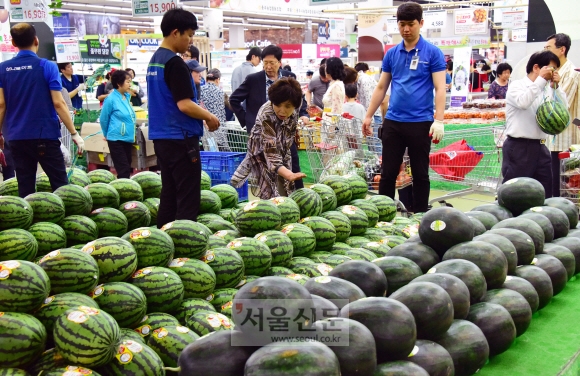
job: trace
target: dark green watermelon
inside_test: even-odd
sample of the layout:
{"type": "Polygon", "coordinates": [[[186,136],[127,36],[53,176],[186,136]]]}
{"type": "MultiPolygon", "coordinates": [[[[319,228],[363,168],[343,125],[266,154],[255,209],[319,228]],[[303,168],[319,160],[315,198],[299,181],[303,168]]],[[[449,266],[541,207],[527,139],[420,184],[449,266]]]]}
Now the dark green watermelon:
{"type": "Polygon", "coordinates": [[[404,243],[393,248],[386,254],[389,256],[399,256],[407,258],[415,262],[420,268],[423,273],[425,273],[436,264],[440,262],[440,257],[432,248],[420,242],[414,243],[404,243]]]}
{"type": "Polygon", "coordinates": [[[480,241],[489,243],[495,246],[501,250],[506,258],[508,265],[508,275],[513,275],[517,266],[517,252],[515,247],[506,237],[496,234],[488,233],[484,234],[476,237],[474,237],[474,241],[480,241]]]}
{"type": "Polygon", "coordinates": [[[535,248],[534,243],[531,237],[524,232],[520,230],[504,228],[502,229],[496,229],[488,231],[489,234],[494,234],[503,236],[512,242],[512,243],[516,249],[517,255],[517,261],[518,265],[528,265],[532,262],[535,255],[535,248]]]}
{"type": "MultiPolygon", "coordinates": [[[[555,257],[563,264],[566,270],[569,281],[575,274],[576,272],[576,260],[573,253],[567,248],[563,246],[556,244],[546,244],[544,251],[544,253],[555,257]]],[[[565,239],[564,237],[560,239],[565,239]]]]}
{"type": "Polygon", "coordinates": [[[489,347],[489,353],[491,357],[502,353],[509,349],[516,337],[516,328],[513,319],[507,310],[502,305],[485,302],[481,302],[471,306],[470,311],[468,315],[467,320],[478,326],[486,337],[489,347]]]}
{"type": "Polygon", "coordinates": [[[311,293],[333,301],[337,305],[340,310],[347,304],[365,297],[364,292],[355,284],[339,278],[330,276],[322,276],[318,277],[310,278],[303,286],[311,293]]]}
{"type": "Polygon", "coordinates": [[[521,214],[518,218],[524,218],[529,219],[537,223],[542,229],[544,233],[544,237],[545,243],[553,242],[554,238],[554,229],[550,220],[546,216],[531,212],[525,214],[521,214]]]}
{"type": "Polygon", "coordinates": [[[427,340],[419,340],[416,341],[413,352],[409,356],[407,360],[418,365],[427,371],[430,376],[451,376],[455,374],[455,370],[452,358],[448,351],[443,347],[435,342],[427,340]]]}
{"type": "Polygon", "coordinates": [[[497,204],[496,202],[492,204],[487,204],[481,205],[476,207],[471,210],[472,212],[477,211],[487,212],[488,213],[494,215],[497,219],[499,221],[513,217],[513,214],[506,208],[497,204]]]}
{"type": "Polygon", "coordinates": [[[576,261],[575,268],[575,274],[580,273],[580,239],[572,236],[568,236],[566,237],[557,239],[552,243],[563,246],[570,250],[574,256],[576,261]]]}
{"type": "Polygon", "coordinates": [[[486,232],[487,230],[481,221],[473,217],[469,217],[472,223],[474,230],[474,236],[477,236],[482,234],[486,232]]]}
{"type": "Polygon", "coordinates": [[[514,323],[516,330],[516,336],[522,335],[528,328],[532,319],[532,310],[527,300],[519,292],[509,289],[502,289],[489,290],[483,300],[483,302],[498,304],[505,308],[509,313],[514,323]]]}
{"type": "Polygon", "coordinates": [[[545,239],[544,231],[537,223],[530,219],[520,217],[504,220],[495,225],[492,229],[508,228],[520,230],[524,232],[530,236],[534,243],[534,248],[536,254],[544,252],[543,250],[545,239]]]}
{"type": "Polygon", "coordinates": [[[453,360],[456,376],[464,376],[473,375],[483,367],[488,360],[490,351],[488,343],[484,334],[481,329],[471,322],[464,320],[454,320],[448,331],[439,339],[436,342],[445,348],[449,353],[453,360]]]}
{"type": "Polygon", "coordinates": [[[533,264],[538,267],[544,270],[549,276],[552,282],[553,292],[554,297],[561,292],[564,288],[568,279],[567,271],[565,267],[559,259],[553,256],[545,254],[540,255],[536,255],[533,264]]]}
{"type": "Polygon", "coordinates": [[[423,216],[419,229],[419,233],[422,243],[430,247],[434,250],[441,256],[450,248],[455,245],[464,242],[472,240],[474,235],[474,229],[471,220],[465,214],[458,210],[450,207],[440,207],[429,211],[423,216]]]}
{"type": "Polygon", "coordinates": [[[445,273],[450,274],[458,278],[464,282],[468,289],[470,294],[470,303],[475,304],[481,300],[487,290],[487,285],[485,277],[477,265],[470,261],[461,259],[453,259],[451,260],[443,261],[428,271],[428,274],[435,273],[445,273]]]}
{"type": "Polygon", "coordinates": [[[314,309],[316,309],[316,318],[323,318],[338,317],[340,314],[340,309],[331,301],[327,299],[311,293],[312,302],[313,300],[314,309]]]}
{"type": "Polygon", "coordinates": [[[565,212],[558,208],[547,206],[537,206],[525,211],[524,214],[531,213],[535,213],[543,215],[547,217],[550,221],[554,229],[554,239],[564,237],[568,234],[570,227],[570,222],[565,212]]]}
{"type": "Polygon", "coordinates": [[[464,282],[460,279],[450,274],[442,273],[429,273],[414,279],[410,284],[417,282],[431,282],[443,288],[448,294],[453,304],[454,312],[454,319],[465,319],[469,311],[470,303],[470,295],[469,290],[464,282]]]}
{"type": "Polygon", "coordinates": [[[539,303],[539,297],[537,292],[532,284],[526,280],[520,277],[512,276],[507,276],[506,280],[502,286],[502,289],[509,289],[517,292],[525,298],[529,305],[531,309],[532,314],[537,311],[539,303]]]}
{"type": "Polygon", "coordinates": [[[520,177],[511,179],[503,183],[498,190],[497,194],[498,198],[498,204],[505,207],[512,212],[515,217],[528,209],[535,206],[540,206],[544,204],[545,196],[545,190],[541,183],[535,179],[524,177],[520,177]]]}
{"type": "Polygon", "coordinates": [[[387,295],[388,296],[417,277],[423,274],[419,266],[411,260],[404,257],[396,256],[388,256],[380,258],[371,261],[382,270],[386,277],[388,286],[387,295]]]}
{"type": "Polygon", "coordinates": [[[530,265],[526,265],[520,266],[516,269],[516,276],[524,279],[532,284],[538,295],[539,300],[538,303],[538,309],[541,309],[547,305],[551,300],[554,294],[553,291],[552,281],[549,275],[542,269],[536,266],[530,265]]]}
{"type": "Polygon", "coordinates": [[[570,224],[570,229],[574,229],[577,227],[579,218],[579,208],[571,201],[565,198],[561,197],[553,197],[545,200],[544,205],[560,209],[566,214],[569,220],[570,224]]]}
{"type": "Polygon", "coordinates": [[[469,217],[477,219],[485,226],[486,230],[490,230],[493,226],[499,222],[498,218],[497,217],[490,213],[482,211],[472,211],[464,213],[469,217]]]}
{"type": "Polygon", "coordinates": [[[351,260],[336,266],[328,275],[331,276],[343,279],[351,282],[358,286],[364,293],[368,297],[382,297],[386,296],[388,284],[387,278],[381,269],[375,264],[371,262],[359,260],[351,260]]]}
{"type": "Polygon", "coordinates": [[[383,363],[378,365],[375,372],[372,376],[406,376],[410,375],[417,376],[429,376],[429,373],[417,364],[408,361],[404,361],[400,360],[402,361],[398,361],[383,363]]]}

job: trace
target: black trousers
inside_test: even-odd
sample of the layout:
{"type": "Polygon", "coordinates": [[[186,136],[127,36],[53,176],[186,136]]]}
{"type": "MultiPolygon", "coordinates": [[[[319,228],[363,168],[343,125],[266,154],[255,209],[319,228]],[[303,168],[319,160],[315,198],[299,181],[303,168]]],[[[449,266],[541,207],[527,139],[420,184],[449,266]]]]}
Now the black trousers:
{"type": "Polygon", "coordinates": [[[120,141],[107,141],[111,156],[118,178],[130,178],[132,171],[133,170],[131,166],[132,160],[132,152],[133,144],[128,142],[120,141]]]}
{"type": "MultiPolygon", "coordinates": [[[[294,142],[291,147],[291,152],[292,172],[294,173],[301,172],[297,146],[294,142]]],[[[296,189],[304,188],[304,184],[302,179],[301,179],[294,181],[295,186],[295,190],[296,189]]]]}
{"type": "Polygon", "coordinates": [[[185,140],[154,140],[154,147],[161,173],[162,185],[157,220],[157,227],[160,228],[165,224],[179,219],[183,219],[196,221],[199,212],[201,191],[201,163],[198,137],[192,137],[185,140]]]}
{"type": "Polygon", "coordinates": [[[560,164],[559,153],[561,153],[557,151],[555,152],[551,152],[552,172],[552,197],[560,197],[560,164]]]}
{"type": "Polygon", "coordinates": [[[432,122],[424,122],[404,123],[385,119],[383,123],[381,138],[382,140],[382,173],[379,188],[379,194],[388,196],[394,198],[395,193],[396,181],[406,148],[408,148],[413,179],[413,184],[412,188],[413,196],[413,203],[412,207],[415,212],[427,212],[430,187],[428,171],[429,167],[429,155],[431,144],[431,139],[429,136],[429,130],[432,122]]]}
{"type": "Polygon", "coordinates": [[[60,148],[60,140],[11,140],[9,143],[15,170],[18,181],[19,196],[23,198],[30,194],[35,193],[36,189],[36,184],[37,164],[39,163],[48,177],[53,190],[68,184],[66,169],[63,155],[60,148]]]}
{"type": "Polygon", "coordinates": [[[513,178],[526,177],[536,179],[544,186],[546,198],[552,197],[552,162],[550,152],[548,148],[538,140],[519,138],[512,138],[508,136],[503,145],[503,156],[502,167],[503,183],[513,178]]]}
{"type": "Polygon", "coordinates": [[[13,159],[11,150],[7,141],[5,141],[4,149],[3,150],[7,166],[3,166],[2,169],[3,180],[7,180],[15,177],[14,163],[14,159],[13,159]]]}

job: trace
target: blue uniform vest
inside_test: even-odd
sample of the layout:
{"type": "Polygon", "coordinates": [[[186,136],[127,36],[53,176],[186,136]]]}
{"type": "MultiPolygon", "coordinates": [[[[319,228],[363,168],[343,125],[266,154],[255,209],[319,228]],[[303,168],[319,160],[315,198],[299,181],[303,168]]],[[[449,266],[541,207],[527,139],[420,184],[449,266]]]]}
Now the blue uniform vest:
{"type": "Polygon", "coordinates": [[[0,64],[0,79],[3,88],[6,105],[6,113],[2,132],[6,140],[10,141],[15,140],[42,139],[56,140],[61,137],[59,121],[53,103],[49,86],[44,76],[44,65],[53,63],[33,55],[19,55],[0,64]]]}
{"type": "MultiPolygon", "coordinates": [[[[165,64],[177,54],[165,48],[159,48],[153,55],[148,67],[147,74],[148,105],[149,127],[149,139],[153,140],[158,139],[183,139],[185,134],[188,137],[196,136],[201,137],[203,134],[203,125],[202,120],[191,118],[179,110],[165,81],[164,75],[165,64]]],[[[192,77],[190,75],[190,85],[194,86],[192,77]]],[[[191,99],[197,102],[194,87],[194,98],[191,99]]]]}

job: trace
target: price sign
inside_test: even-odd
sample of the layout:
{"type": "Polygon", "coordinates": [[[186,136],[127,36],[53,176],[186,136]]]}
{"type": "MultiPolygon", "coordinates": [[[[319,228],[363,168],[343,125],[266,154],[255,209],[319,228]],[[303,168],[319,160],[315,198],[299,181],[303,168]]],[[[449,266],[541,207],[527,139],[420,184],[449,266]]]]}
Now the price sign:
{"type": "Polygon", "coordinates": [[[508,29],[523,28],[525,25],[525,12],[523,11],[506,12],[508,11],[504,12],[503,13],[502,26],[504,29],[508,29]]]}
{"type": "Polygon", "coordinates": [[[47,20],[49,16],[49,12],[48,7],[45,0],[10,0],[10,14],[11,20],[15,21],[24,22],[43,22],[47,20]]]}
{"type": "Polygon", "coordinates": [[[132,0],[132,6],[133,16],[138,17],[161,16],[170,10],[177,8],[177,4],[176,0],[132,0]]]}
{"type": "Polygon", "coordinates": [[[423,29],[437,29],[444,28],[446,24],[447,16],[447,11],[438,11],[436,12],[425,12],[423,15],[424,20],[424,24],[423,29]]]}
{"type": "Polygon", "coordinates": [[[65,38],[55,38],[55,45],[56,57],[57,63],[66,62],[81,62],[81,57],[78,40],[76,40],[65,38]]]}

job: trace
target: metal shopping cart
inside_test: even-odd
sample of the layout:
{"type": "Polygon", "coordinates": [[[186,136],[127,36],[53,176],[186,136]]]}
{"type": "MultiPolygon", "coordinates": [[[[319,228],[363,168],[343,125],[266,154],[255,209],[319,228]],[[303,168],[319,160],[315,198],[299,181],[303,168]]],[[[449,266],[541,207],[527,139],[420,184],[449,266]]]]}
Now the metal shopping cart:
{"type": "Polygon", "coordinates": [[[495,195],[501,183],[502,144],[505,139],[504,132],[505,127],[491,126],[482,127],[446,132],[442,141],[438,144],[432,144],[429,175],[433,187],[454,191],[445,195],[430,200],[428,204],[438,203],[442,205],[452,206],[445,201],[448,199],[458,197],[473,193],[478,193],[495,195]]]}
{"type": "Polygon", "coordinates": [[[247,152],[248,136],[245,128],[242,128],[239,123],[233,122],[226,122],[215,132],[204,131],[204,134],[201,139],[205,151],[239,152],[247,152]]]}
{"type": "MultiPolygon", "coordinates": [[[[63,158],[64,156],[66,167],[70,167],[72,163],[72,157],[75,151],[73,148],[72,136],[62,121],[61,124],[61,135],[60,139],[61,143],[61,149],[63,153],[63,158]]],[[[74,124],[75,115],[74,111],[70,111],[71,118],[74,124]]]]}
{"type": "Polygon", "coordinates": [[[560,196],[568,199],[577,205],[580,203],[580,152],[559,152],[560,164],[560,196]]]}

